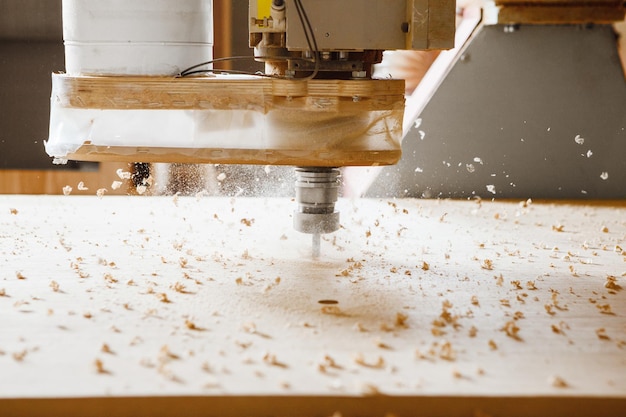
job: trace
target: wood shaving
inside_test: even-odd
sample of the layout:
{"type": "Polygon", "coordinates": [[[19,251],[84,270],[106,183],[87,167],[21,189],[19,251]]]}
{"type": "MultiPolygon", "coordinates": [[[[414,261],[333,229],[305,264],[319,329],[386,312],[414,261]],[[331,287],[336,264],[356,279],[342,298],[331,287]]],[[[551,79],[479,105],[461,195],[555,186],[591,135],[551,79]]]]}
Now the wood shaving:
{"type": "Polygon", "coordinates": [[[202,331],[205,329],[199,327],[193,322],[188,319],[185,320],[185,325],[189,330],[202,331]]]}
{"type": "Polygon", "coordinates": [[[113,277],[110,273],[106,273],[103,277],[106,282],[111,283],[117,283],[118,281],[117,279],[113,277]]]}
{"type": "Polygon", "coordinates": [[[68,196],[70,195],[73,189],[71,186],[67,185],[62,188],[63,195],[68,196]]]}
{"type": "Polygon", "coordinates": [[[552,324],[551,327],[552,332],[558,334],[564,335],[564,333],[560,327],[554,324],[552,324]]]}
{"type": "Polygon", "coordinates": [[[122,168],[116,170],[116,173],[120,179],[124,180],[128,180],[131,179],[131,172],[124,171],[122,168]]]}
{"type": "Polygon", "coordinates": [[[454,361],[456,358],[456,353],[453,348],[450,342],[448,341],[444,341],[441,345],[439,353],[439,357],[442,359],[449,361],[454,361]]]}
{"type": "Polygon", "coordinates": [[[515,321],[509,321],[505,323],[505,324],[500,330],[504,332],[507,336],[519,341],[521,341],[522,340],[518,334],[520,329],[517,325],[515,321]]]}
{"type": "Polygon", "coordinates": [[[426,271],[430,270],[430,266],[427,262],[423,261],[421,267],[422,270],[426,271]]]}
{"type": "Polygon", "coordinates": [[[26,356],[28,352],[25,348],[24,350],[17,352],[12,353],[12,356],[14,360],[18,362],[22,362],[26,356]]]}
{"type": "Polygon", "coordinates": [[[17,271],[19,272],[16,272],[16,278],[19,280],[25,280],[26,278],[21,271],[17,271]]]}
{"type": "Polygon", "coordinates": [[[600,313],[610,315],[614,315],[612,308],[610,304],[597,304],[596,306],[600,313]]]}
{"type": "Polygon", "coordinates": [[[102,198],[104,195],[108,190],[105,188],[101,188],[96,191],[96,194],[98,198],[102,198]]]}
{"type": "Polygon", "coordinates": [[[606,277],[606,282],[604,283],[604,287],[608,289],[616,291],[620,291],[622,288],[621,286],[617,284],[617,278],[614,276],[610,275],[606,277]]]}
{"type": "Polygon", "coordinates": [[[168,362],[172,360],[179,360],[180,356],[170,351],[169,347],[166,345],[164,345],[160,348],[158,356],[159,362],[168,362]]]}
{"type": "Polygon", "coordinates": [[[380,369],[384,368],[385,364],[384,358],[382,356],[378,356],[376,360],[372,362],[368,362],[365,358],[362,353],[358,353],[354,358],[354,362],[359,365],[370,368],[380,369]]]}
{"type": "Polygon", "coordinates": [[[446,332],[437,327],[433,327],[432,329],[431,327],[431,333],[433,336],[440,337],[446,335],[446,332]]]}
{"type": "Polygon", "coordinates": [[[114,354],[114,353],[111,349],[108,344],[104,343],[103,344],[101,347],[101,352],[109,354],[114,354]]]}
{"type": "Polygon", "coordinates": [[[495,341],[491,339],[488,342],[489,348],[492,350],[497,350],[498,348],[498,347],[495,341]]]}
{"type": "Polygon", "coordinates": [[[536,281],[527,281],[526,286],[528,290],[537,290],[537,288],[535,282],[536,281]]]}
{"type": "Polygon", "coordinates": [[[513,280],[512,279],[511,284],[515,290],[521,290],[523,289],[519,280],[513,280]]]}
{"type": "Polygon", "coordinates": [[[476,337],[478,330],[475,326],[471,326],[468,333],[469,337],[474,338],[472,337],[476,337]]]}
{"type": "Polygon", "coordinates": [[[18,210],[15,208],[10,208],[9,210],[11,215],[16,215],[18,214],[18,210]]]}
{"type": "Polygon", "coordinates": [[[378,386],[370,383],[361,383],[360,386],[360,391],[362,395],[367,396],[377,396],[382,395],[382,394],[378,386]]]}
{"type": "Polygon", "coordinates": [[[105,368],[102,360],[97,358],[94,361],[94,366],[98,374],[107,374],[110,372],[105,369],[105,368]]]}
{"type": "Polygon", "coordinates": [[[84,181],[83,183],[82,181],[78,183],[77,188],[80,191],[86,191],[90,189],[84,185],[84,181]]]}
{"type": "Polygon", "coordinates": [[[552,230],[558,232],[563,232],[564,230],[564,226],[559,224],[560,225],[554,225],[552,226],[552,230]]]}
{"type": "Polygon", "coordinates": [[[253,219],[242,218],[240,221],[242,225],[243,224],[248,227],[251,227],[255,220],[253,219]]]}
{"type": "Polygon", "coordinates": [[[471,300],[471,304],[476,306],[480,306],[480,304],[477,296],[476,295],[472,295],[471,300]]]}
{"type": "Polygon", "coordinates": [[[185,285],[179,282],[175,282],[174,284],[170,285],[170,288],[177,292],[185,294],[186,293],[187,293],[185,286],[185,285]]]}
{"type": "Polygon", "coordinates": [[[406,323],[408,319],[408,315],[405,314],[401,312],[397,312],[396,315],[395,325],[398,327],[404,327],[404,328],[408,327],[407,323],[406,323]]]}
{"type": "Polygon", "coordinates": [[[383,349],[391,350],[392,349],[391,346],[379,339],[375,339],[374,342],[377,347],[383,349]]]}
{"type": "Polygon", "coordinates": [[[266,353],[263,357],[263,362],[267,364],[267,365],[280,367],[282,368],[286,368],[287,366],[286,364],[279,361],[277,359],[275,354],[266,353]]]}
{"type": "Polygon", "coordinates": [[[500,276],[494,276],[494,277],[496,280],[496,285],[498,286],[502,286],[504,281],[502,274],[498,275],[500,276]]]}
{"type": "Polygon", "coordinates": [[[595,332],[598,338],[602,340],[610,340],[610,337],[607,335],[606,330],[605,328],[597,328],[595,332]]]}
{"type": "Polygon", "coordinates": [[[347,314],[342,311],[338,306],[334,305],[328,305],[321,307],[320,311],[324,314],[338,316],[347,316],[347,314]]]}
{"type": "Polygon", "coordinates": [[[156,295],[160,302],[167,303],[171,303],[171,302],[168,297],[166,293],[162,292],[163,293],[157,293],[156,295]]]}
{"type": "Polygon", "coordinates": [[[324,355],[321,362],[325,367],[337,369],[342,369],[342,367],[338,365],[334,359],[329,355],[324,355]]]}
{"type": "Polygon", "coordinates": [[[552,302],[552,305],[559,310],[564,311],[568,310],[568,307],[565,305],[560,305],[558,298],[559,292],[559,291],[554,289],[550,289],[552,302]]]}
{"type": "Polygon", "coordinates": [[[481,267],[481,269],[489,270],[493,270],[494,266],[493,265],[493,261],[490,259],[483,259],[480,265],[481,267]]]}
{"type": "Polygon", "coordinates": [[[4,288],[0,288],[0,297],[6,297],[7,295],[6,289],[4,288]]]}
{"type": "Polygon", "coordinates": [[[548,380],[551,386],[558,388],[566,388],[569,386],[567,382],[562,378],[558,376],[553,376],[551,377],[548,380]]]}
{"type": "Polygon", "coordinates": [[[49,285],[50,287],[55,292],[59,292],[60,287],[58,283],[56,281],[52,280],[49,285]]]}

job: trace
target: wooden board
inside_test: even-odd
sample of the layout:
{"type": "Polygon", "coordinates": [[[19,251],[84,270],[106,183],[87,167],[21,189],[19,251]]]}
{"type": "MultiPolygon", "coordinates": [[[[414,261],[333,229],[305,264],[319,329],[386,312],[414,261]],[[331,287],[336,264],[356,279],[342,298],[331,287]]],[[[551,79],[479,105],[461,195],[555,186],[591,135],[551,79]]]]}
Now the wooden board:
{"type": "Polygon", "coordinates": [[[364,112],[396,109],[404,104],[404,80],[292,80],[263,77],[250,77],[244,78],[233,76],[211,77],[115,77],[69,76],[65,74],[52,74],[53,85],[52,100],[62,107],[101,109],[119,109],[228,110],[244,109],[266,112],[272,109],[324,112],[364,112]]]}
{"type": "Polygon", "coordinates": [[[3,415],[309,415],[408,415],[418,411],[423,415],[621,415],[626,404],[626,206],[508,202],[405,200],[340,200],[342,229],[323,238],[321,259],[310,259],[310,237],[291,230],[292,201],[288,199],[238,199],[199,197],[86,197],[4,196],[0,201],[0,318],[0,406],[3,415]]]}
{"type": "Polygon", "coordinates": [[[51,130],[47,151],[56,157],[83,161],[208,163],[221,164],[258,164],[316,166],[385,165],[396,163],[400,157],[401,125],[404,107],[404,80],[290,80],[261,77],[193,77],[183,78],[161,77],[73,77],[62,74],[53,74],[51,130]],[[154,128],[154,111],[168,111],[171,117],[182,116],[165,128],[154,128]],[[140,136],[150,139],[137,142],[137,132],[125,124],[124,117],[131,117],[135,126],[141,125],[140,136]],[[120,116],[119,110],[136,111],[133,115],[120,116]],[[163,133],[166,129],[175,130],[174,134],[163,133]]]}
{"type": "Polygon", "coordinates": [[[535,23],[539,24],[564,23],[578,24],[595,23],[612,23],[624,20],[626,8],[621,0],[565,0],[497,0],[496,4],[501,7],[498,16],[499,23],[535,23]]]}

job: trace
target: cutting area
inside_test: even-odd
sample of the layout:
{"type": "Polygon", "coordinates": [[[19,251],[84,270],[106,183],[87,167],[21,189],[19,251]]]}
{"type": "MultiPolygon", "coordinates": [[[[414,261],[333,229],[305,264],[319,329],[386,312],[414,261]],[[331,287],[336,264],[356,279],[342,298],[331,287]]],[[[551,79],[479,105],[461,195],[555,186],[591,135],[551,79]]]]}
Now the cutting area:
{"type": "MultiPolygon", "coordinates": [[[[604,400],[604,412],[620,413],[626,396],[626,208],[620,203],[586,204],[472,201],[340,199],[341,230],[322,237],[320,258],[311,259],[310,238],[291,229],[293,202],[288,199],[215,198],[199,197],[157,197],[5,196],[0,202],[0,318],[1,403],[8,412],[33,411],[33,399],[58,399],[190,396],[206,400],[242,397],[404,398],[413,400],[450,397],[487,398],[477,409],[458,411],[459,416],[478,411],[490,416],[490,404],[500,398],[534,398],[533,410],[542,410],[541,398],[604,400]]],[[[329,415],[336,411],[314,402],[306,408],[311,415],[329,415]]],[[[262,413],[235,402],[229,408],[250,415],[262,413]]],[[[355,415],[369,415],[370,411],[356,408],[355,415]]],[[[385,402],[388,412],[395,412],[393,402],[385,402]]]]}

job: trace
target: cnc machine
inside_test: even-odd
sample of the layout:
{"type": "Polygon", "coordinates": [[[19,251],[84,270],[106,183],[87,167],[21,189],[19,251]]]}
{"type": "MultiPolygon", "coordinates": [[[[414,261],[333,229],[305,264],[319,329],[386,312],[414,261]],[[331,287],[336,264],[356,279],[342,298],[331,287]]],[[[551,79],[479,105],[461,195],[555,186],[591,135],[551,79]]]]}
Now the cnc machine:
{"type": "MultiPolygon", "coordinates": [[[[344,166],[373,166],[393,164],[399,160],[404,104],[404,83],[400,80],[372,80],[373,65],[380,62],[385,49],[448,49],[453,47],[455,24],[455,5],[453,1],[406,0],[376,1],[345,0],[341,1],[250,0],[249,15],[250,44],[257,60],[265,62],[265,73],[257,76],[217,75],[210,71],[211,59],[203,63],[199,53],[198,64],[165,75],[162,69],[142,68],[129,74],[117,67],[112,70],[84,52],[69,64],[68,74],[53,74],[51,126],[47,152],[58,160],[219,163],[232,164],[297,165],[295,229],[313,235],[314,253],[319,249],[319,234],[333,232],[339,228],[339,213],[335,210],[340,176],[338,168],[344,166]]],[[[81,31],[82,20],[76,18],[87,3],[66,1],[64,5],[66,48],[85,45],[67,40],[81,31]],[[75,30],[67,29],[72,21],[79,27],[75,30]]],[[[164,57],[147,56],[160,65],[164,57]]],[[[195,2],[202,7],[210,6],[211,1],[195,2]]],[[[141,29],[141,18],[134,23],[141,29]]]]}

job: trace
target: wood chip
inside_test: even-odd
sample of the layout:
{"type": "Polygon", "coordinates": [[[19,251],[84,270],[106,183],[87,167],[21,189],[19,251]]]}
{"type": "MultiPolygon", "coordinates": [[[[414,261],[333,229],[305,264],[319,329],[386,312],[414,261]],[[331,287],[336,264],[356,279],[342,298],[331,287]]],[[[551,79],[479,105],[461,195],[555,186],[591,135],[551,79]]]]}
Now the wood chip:
{"type": "Polygon", "coordinates": [[[617,284],[617,279],[615,276],[609,275],[606,279],[604,286],[605,288],[610,289],[615,291],[619,291],[623,288],[621,286],[617,284]]]}
{"type": "Polygon", "coordinates": [[[107,374],[110,372],[105,369],[105,368],[102,360],[97,358],[94,361],[94,366],[98,374],[107,374]]]}
{"type": "Polygon", "coordinates": [[[354,358],[354,362],[357,364],[365,367],[379,369],[384,368],[385,364],[385,362],[382,356],[378,356],[374,361],[370,362],[368,362],[365,358],[362,353],[357,353],[354,358]]]}
{"type": "Polygon", "coordinates": [[[597,328],[595,332],[597,336],[600,340],[610,340],[610,337],[607,335],[606,330],[605,328],[597,328]]]}
{"type": "Polygon", "coordinates": [[[549,378],[549,382],[553,387],[560,388],[566,388],[569,386],[567,382],[562,378],[558,376],[553,376],[549,378]]]}
{"type": "Polygon", "coordinates": [[[108,344],[104,343],[103,344],[100,350],[104,353],[110,354],[114,354],[114,353],[111,349],[108,344]]]}
{"type": "Polygon", "coordinates": [[[500,330],[504,332],[507,336],[519,341],[521,341],[522,340],[518,334],[520,329],[517,325],[515,321],[509,321],[505,323],[505,324],[500,330]]]}

